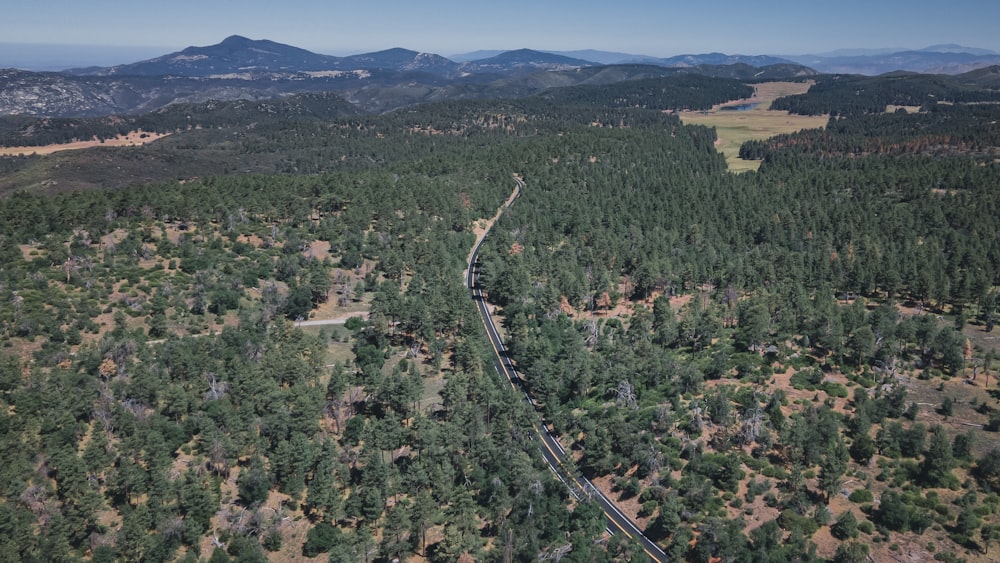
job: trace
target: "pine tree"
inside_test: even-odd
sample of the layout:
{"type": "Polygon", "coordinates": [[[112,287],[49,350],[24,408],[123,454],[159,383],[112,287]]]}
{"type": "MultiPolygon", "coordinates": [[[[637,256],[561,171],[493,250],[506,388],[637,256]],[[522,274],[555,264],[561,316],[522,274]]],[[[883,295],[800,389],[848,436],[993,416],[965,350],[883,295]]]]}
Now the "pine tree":
{"type": "Polygon", "coordinates": [[[932,434],[929,446],[924,453],[924,458],[920,467],[921,480],[929,487],[946,487],[956,483],[956,478],[951,471],[954,464],[951,444],[943,428],[935,425],[932,430],[932,434]]]}
{"type": "Polygon", "coordinates": [[[820,464],[819,485],[826,495],[826,499],[829,504],[831,496],[836,492],[840,485],[842,476],[846,470],[849,456],[848,449],[839,434],[835,441],[828,445],[820,464]]]}

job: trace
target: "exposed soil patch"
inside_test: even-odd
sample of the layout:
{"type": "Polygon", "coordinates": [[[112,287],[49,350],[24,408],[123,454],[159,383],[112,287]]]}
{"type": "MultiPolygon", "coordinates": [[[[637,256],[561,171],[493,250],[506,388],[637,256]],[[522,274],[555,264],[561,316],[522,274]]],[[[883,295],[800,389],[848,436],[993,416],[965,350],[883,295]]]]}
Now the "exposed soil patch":
{"type": "Polygon", "coordinates": [[[331,245],[329,241],[320,241],[318,240],[311,243],[305,253],[307,257],[311,257],[319,261],[327,259],[333,260],[334,258],[330,252],[331,245]]]}
{"type": "Polygon", "coordinates": [[[152,142],[170,134],[168,133],[151,133],[140,130],[102,141],[95,139],[90,140],[40,146],[0,147],[0,156],[34,155],[45,155],[66,150],[76,150],[104,146],[116,147],[129,146],[140,146],[152,142]]]}
{"type": "MultiPolygon", "coordinates": [[[[509,207],[520,193],[520,184],[519,184],[500,208],[498,208],[497,212],[492,218],[476,221],[473,227],[473,231],[476,235],[476,243],[473,247],[473,249],[477,248],[495,222],[500,216],[505,208],[509,207]]],[[[471,250],[466,262],[467,264],[471,262],[472,254],[471,250]]],[[[463,279],[467,278],[468,272],[467,270],[463,272],[463,279]]]]}

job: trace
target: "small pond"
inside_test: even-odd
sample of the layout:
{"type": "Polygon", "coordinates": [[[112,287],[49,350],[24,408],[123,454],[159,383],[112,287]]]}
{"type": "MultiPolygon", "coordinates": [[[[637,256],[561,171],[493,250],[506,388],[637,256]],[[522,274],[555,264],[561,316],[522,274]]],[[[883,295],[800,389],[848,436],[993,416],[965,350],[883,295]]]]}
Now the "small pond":
{"type": "Polygon", "coordinates": [[[734,105],[720,107],[720,111],[748,111],[756,108],[759,104],[759,102],[755,102],[749,103],[734,105]]]}

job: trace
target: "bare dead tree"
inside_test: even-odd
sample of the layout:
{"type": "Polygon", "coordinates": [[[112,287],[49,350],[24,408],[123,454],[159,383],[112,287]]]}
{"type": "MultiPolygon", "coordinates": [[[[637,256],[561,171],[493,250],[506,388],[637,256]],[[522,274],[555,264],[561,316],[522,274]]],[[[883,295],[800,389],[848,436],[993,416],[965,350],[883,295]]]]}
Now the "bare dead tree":
{"type": "MultiPolygon", "coordinates": [[[[24,298],[18,294],[18,290],[15,290],[10,300],[14,313],[14,326],[18,323],[20,319],[20,314],[22,310],[23,306],[24,298]]],[[[6,327],[5,325],[5,330],[11,330],[11,327],[6,327]]]]}
{"type": "Polygon", "coordinates": [[[663,465],[663,456],[657,444],[653,443],[649,445],[649,450],[647,453],[646,465],[649,473],[652,477],[652,486],[659,486],[659,471],[663,465]]]}
{"type": "Polygon", "coordinates": [[[263,356],[267,349],[265,344],[248,340],[244,343],[244,357],[249,361],[258,364],[262,361],[263,356]]]}
{"type": "Polygon", "coordinates": [[[976,381],[978,376],[979,371],[983,364],[982,358],[972,358],[970,362],[972,365],[971,381],[976,381]]]}
{"type": "Polygon", "coordinates": [[[360,458],[360,452],[354,449],[346,448],[341,452],[340,461],[345,464],[348,464],[352,469],[356,467],[356,465],[360,458]]]}
{"type": "Polygon", "coordinates": [[[228,477],[230,468],[228,456],[225,445],[220,435],[215,437],[209,447],[208,454],[208,458],[209,468],[211,472],[219,476],[228,477]]]}
{"type": "Polygon", "coordinates": [[[250,511],[245,507],[238,510],[231,510],[226,513],[224,521],[230,533],[235,535],[248,536],[256,535],[259,531],[254,512],[250,511]]]}
{"type": "Polygon", "coordinates": [[[159,526],[159,532],[164,538],[172,540],[178,540],[182,537],[184,529],[184,521],[182,517],[176,515],[176,517],[168,519],[159,526]]]}
{"type": "Polygon", "coordinates": [[[367,396],[365,395],[364,388],[356,386],[350,389],[348,395],[348,404],[351,408],[351,416],[357,413],[356,412],[355,404],[367,401],[367,396]]]}
{"type": "Polygon", "coordinates": [[[77,237],[79,241],[83,246],[88,247],[92,244],[92,238],[88,230],[80,229],[73,232],[77,237]]]}
{"type": "Polygon", "coordinates": [[[114,534],[112,532],[104,533],[100,533],[94,530],[88,537],[89,544],[91,552],[103,546],[114,546],[115,542],[114,534]]]}
{"type": "Polygon", "coordinates": [[[93,411],[93,418],[102,422],[104,427],[106,440],[105,445],[106,451],[110,452],[112,448],[115,427],[113,414],[114,410],[115,400],[114,394],[106,380],[102,379],[98,386],[98,400],[93,411]]]}
{"type": "Polygon", "coordinates": [[[666,405],[659,405],[657,409],[657,421],[659,424],[663,424],[667,422],[671,413],[670,408],[666,405]]]}
{"type": "Polygon", "coordinates": [[[508,528],[506,538],[504,544],[502,561],[505,563],[512,563],[513,559],[513,530],[508,528]]]}
{"type": "Polygon", "coordinates": [[[990,371],[992,367],[994,359],[994,354],[995,354],[993,350],[987,350],[983,358],[983,371],[985,378],[985,387],[988,388],[989,384],[990,371]]]}
{"type": "Polygon", "coordinates": [[[136,353],[138,349],[138,345],[134,339],[126,339],[118,341],[111,339],[106,339],[101,342],[101,347],[104,352],[104,357],[113,361],[115,365],[118,376],[124,376],[126,372],[126,368],[127,360],[136,353]]]}
{"type": "Polygon", "coordinates": [[[540,480],[536,479],[537,480],[533,481],[529,487],[529,489],[536,497],[540,497],[544,491],[544,487],[540,480]]]}
{"type": "Polygon", "coordinates": [[[598,342],[600,334],[600,328],[596,319],[592,318],[584,324],[584,339],[585,345],[589,348],[593,348],[598,342]]]}
{"type": "Polygon", "coordinates": [[[219,381],[216,375],[214,372],[207,372],[205,376],[210,389],[205,394],[205,401],[214,401],[223,398],[230,388],[229,382],[219,381]]]}
{"type": "Polygon", "coordinates": [[[748,445],[757,441],[763,431],[765,422],[764,412],[755,396],[755,403],[753,407],[747,411],[742,422],[738,440],[741,445],[748,445]]]}
{"type": "Polygon", "coordinates": [[[556,548],[548,552],[543,552],[539,554],[538,559],[541,561],[545,561],[549,560],[558,562],[572,551],[572,544],[567,544],[556,548]]]}
{"type": "Polygon", "coordinates": [[[72,256],[65,260],[62,268],[64,272],[65,276],[65,282],[68,284],[70,281],[72,274],[76,273],[77,269],[72,256]]]}
{"type": "Polygon", "coordinates": [[[691,403],[692,425],[696,433],[701,431],[704,426],[704,413],[699,402],[696,400],[691,403]]]}
{"type": "Polygon", "coordinates": [[[610,390],[616,393],[616,401],[618,405],[634,409],[638,408],[637,403],[637,399],[633,385],[627,380],[621,380],[617,387],[610,390]]]}
{"type": "MultiPolygon", "coordinates": [[[[500,477],[496,476],[491,480],[491,485],[494,490],[499,490],[504,487],[504,483],[500,477]]],[[[493,497],[491,493],[491,501],[493,497]]]]}
{"type": "Polygon", "coordinates": [[[896,380],[899,369],[899,360],[894,355],[885,361],[881,360],[876,361],[874,365],[874,372],[883,376],[883,380],[887,379],[896,380]]]}
{"type": "Polygon", "coordinates": [[[145,308],[146,298],[144,295],[130,296],[132,295],[126,295],[123,299],[123,303],[127,306],[133,311],[140,313],[143,313],[145,308]]]}
{"type": "MultiPolygon", "coordinates": [[[[339,307],[345,307],[350,303],[353,297],[353,291],[349,281],[340,282],[340,288],[338,291],[339,296],[337,302],[339,307]]],[[[337,276],[340,276],[339,272],[337,276]]]]}
{"type": "Polygon", "coordinates": [[[131,398],[121,401],[121,406],[128,412],[132,414],[137,420],[144,420],[148,418],[150,414],[150,409],[146,404],[131,398]]]}
{"type": "Polygon", "coordinates": [[[326,409],[328,414],[334,421],[336,425],[336,432],[340,432],[343,427],[344,419],[344,407],[346,403],[342,397],[333,397],[327,400],[326,409]]]}
{"type": "Polygon", "coordinates": [[[38,520],[43,524],[47,521],[48,513],[48,496],[44,488],[39,485],[29,485],[21,494],[18,498],[18,503],[26,508],[33,513],[38,520]]]}

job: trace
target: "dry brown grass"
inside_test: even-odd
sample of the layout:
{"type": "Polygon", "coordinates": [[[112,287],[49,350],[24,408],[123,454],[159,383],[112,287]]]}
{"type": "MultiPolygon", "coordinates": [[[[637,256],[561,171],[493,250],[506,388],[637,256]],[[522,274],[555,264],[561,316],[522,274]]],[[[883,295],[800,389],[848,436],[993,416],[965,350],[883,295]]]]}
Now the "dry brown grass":
{"type": "Polygon", "coordinates": [[[154,141],[168,135],[163,133],[150,133],[139,130],[115,138],[102,141],[94,139],[90,140],[40,146],[0,147],[0,156],[37,155],[45,155],[66,150],[76,150],[102,146],[118,147],[125,146],[140,146],[154,141]]]}

